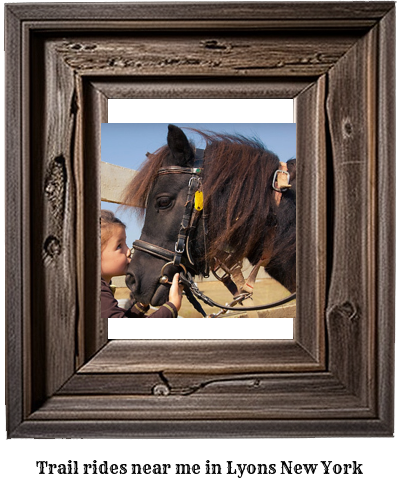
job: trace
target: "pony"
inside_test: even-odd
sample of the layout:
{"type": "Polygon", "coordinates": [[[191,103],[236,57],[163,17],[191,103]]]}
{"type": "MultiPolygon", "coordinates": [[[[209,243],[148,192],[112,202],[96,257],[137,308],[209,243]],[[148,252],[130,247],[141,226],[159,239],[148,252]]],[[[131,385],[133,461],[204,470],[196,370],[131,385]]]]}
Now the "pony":
{"type": "Polygon", "coordinates": [[[167,301],[171,278],[178,271],[204,277],[219,266],[231,268],[245,258],[252,264],[264,267],[267,273],[293,293],[296,288],[296,159],[288,160],[283,171],[278,157],[255,138],[189,129],[200,134],[207,144],[202,155],[188,139],[183,130],[175,125],[168,125],[167,144],[152,154],[148,153],[138,173],[124,191],[123,204],[134,208],[145,218],[140,239],[133,244],[134,250],[126,277],[126,283],[136,301],[158,307],[167,301]],[[276,187],[276,174],[280,172],[289,173],[289,184],[283,190],[276,187]],[[200,200],[198,208],[194,209],[197,194],[200,200]]]}

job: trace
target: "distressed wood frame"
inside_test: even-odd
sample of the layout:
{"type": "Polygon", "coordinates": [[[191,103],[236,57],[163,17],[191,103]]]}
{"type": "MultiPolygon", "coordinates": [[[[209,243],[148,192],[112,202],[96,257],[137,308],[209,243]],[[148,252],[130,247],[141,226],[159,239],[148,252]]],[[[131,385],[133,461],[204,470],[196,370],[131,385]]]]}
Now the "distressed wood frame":
{"type": "Polygon", "coordinates": [[[8,437],[200,437],[235,436],[391,436],[393,432],[394,268],[394,63],[395,8],[393,2],[281,3],[245,3],[175,4],[11,4],[6,6],[6,133],[7,417],[8,437]],[[293,98],[296,103],[298,179],[298,288],[297,315],[293,341],[106,341],[106,329],[99,318],[98,245],[100,123],[106,121],[107,99],[112,98],[293,98]]]}

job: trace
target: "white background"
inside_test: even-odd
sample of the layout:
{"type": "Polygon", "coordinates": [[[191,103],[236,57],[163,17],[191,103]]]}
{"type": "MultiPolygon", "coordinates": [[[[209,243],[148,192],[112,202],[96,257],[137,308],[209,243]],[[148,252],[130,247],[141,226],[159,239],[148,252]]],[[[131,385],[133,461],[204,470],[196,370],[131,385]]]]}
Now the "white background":
{"type": "MultiPolygon", "coordinates": [[[[220,340],[227,339],[231,340],[260,339],[293,339],[293,320],[289,318],[242,318],[238,319],[229,318],[208,319],[204,322],[202,318],[184,318],[176,320],[154,319],[142,326],[142,322],[138,322],[134,319],[108,318],[108,339],[205,339],[220,340]]],[[[214,308],[214,313],[218,312],[219,308],[214,308]]]]}
{"type": "MultiPolygon", "coordinates": [[[[1,477],[3,485],[20,485],[27,484],[31,486],[56,485],[98,485],[129,486],[136,485],[145,486],[160,485],[164,486],[195,485],[218,485],[223,484],[252,486],[263,485],[284,486],[292,485],[301,486],[337,485],[337,480],[342,485],[364,486],[370,482],[388,486],[398,485],[399,476],[398,472],[399,444],[397,438],[376,438],[264,439],[142,440],[6,440],[4,413],[1,418],[3,436],[0,444],[1,450],[1,477]],[[323,460],[330,460],[334,463],[350,463],[354,461],[363,464],[363,475],[322,475],[322,469],[319,464],[316,475],[247,475],[240,479],[233,475],[203,475],[177,476],[172,474],[165,476],[98,475],[86,476],[38,475],[38,470],[35,465],[37,460],[46,460],[53,463],[66,463],[70,460],[78,460],[80,464],[90,463],[94,460],[118,464],[125,463],[197,463],[204,469],[205,462],[220,463],[224,467],[228,460],[238,463],[278,463],[283,460],[298,463],[317,463],[323,460]]],[[[2,70],[1,83],[4,88],[4,52],[2,52],[2,70]]],[[[1,310],[4,310],[4,288],[0,294],[1,310]]],[[[1,240],[1,254],[4,255],[4,236],[1,240]]],[[[3,335],[1,333],[1,350],[4,350],[3,335]]],[[[0,386],[3,396],[4,386],[3,382],[0,386]]],[[[3,210],[1,212],[2,224],[4,224],[3,210]]],[[[399,410],[396,406],[396,418],[399,410]]],[[[1,170],[2,186],[4,183],[1,170]]],[[[4,148],[0,153],[4,155],[4,148]]],[[[4,382],[4,373],[1,378],[4,382]]]]}

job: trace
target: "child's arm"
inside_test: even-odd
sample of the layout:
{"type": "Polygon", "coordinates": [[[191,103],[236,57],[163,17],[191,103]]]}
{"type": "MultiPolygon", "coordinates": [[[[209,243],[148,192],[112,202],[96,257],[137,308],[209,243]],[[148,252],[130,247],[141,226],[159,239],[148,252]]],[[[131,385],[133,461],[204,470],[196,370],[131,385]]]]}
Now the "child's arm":
{"type": "Polygon", "coordinates": [[[102,278],[101,281],[101,314],[102,318],[176,318],[181,305],[182,297],[182,286],[178,284],[179,274],[175,274],[172,283],[169,294],[169,301],[162,306],[155,312],[148,316],[144,316],[149,307],[137,303],[127,310],[120,308],[117,301],[114,297],[110,287],[102,278]]]}
{"type": "Polygon", "coordinates": [[[118,306],[118,302],[114,297],[113,293],[109,284],[107,284],[105,280],[101,279],[101,317],[106,319],[109,318],[122,318],[139,317],[143,317],[147,309],[141,310],[137,305],[133,306],[130,310],[126,310],[118,306]]]}

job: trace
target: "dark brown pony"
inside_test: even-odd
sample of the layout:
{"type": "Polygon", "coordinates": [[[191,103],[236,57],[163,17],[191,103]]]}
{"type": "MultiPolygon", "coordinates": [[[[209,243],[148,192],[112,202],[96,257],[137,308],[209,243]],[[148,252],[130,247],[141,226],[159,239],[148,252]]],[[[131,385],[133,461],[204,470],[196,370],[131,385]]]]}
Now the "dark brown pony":
{"type": "MultiPolygon", "coordinates": [[[[246,258],[254,265],[260,261],[267,252],[272,256],[264,269],[290,291],[296,292],[296,160],[288,161],[291,188],[282,193],[281,202],[277,203],[272,185],[275,171],[279,169],[279,158],[265,148],[259,140],[238,136],[219,134],[194,130],[206,140],[206,146],[201,175],[204,198],[204,208],[190,242],[190,251],[196,267],[196,274],[203,275],[221,253],[228,254],[230,262],[238,262],[246,258]]],[[[153,154],[147,154],[147,158],[137,175],[125,190],[124,204],[135,207],[146,216],[140,240],[173,252],[181,223],[187,196],[188,185],[191,175],[184,173],[168,173],[160,175],[158,170],[172,166],[184,169],[193,167],[195,150],[181,129],[169,124],[167,143],[153,154]]],[[[147,252],[135,250],[126,279],[127,284],[138,301],[158,306],[167,300],[169,287],[158,282],[165,260],[147,252]]],[[[169,277],[182,270],[171,265],[166,269],[169,277]]]]}

